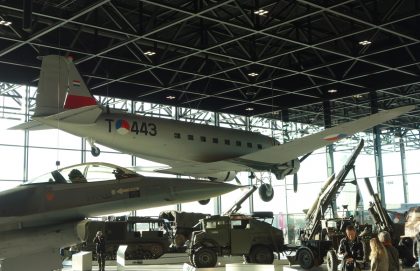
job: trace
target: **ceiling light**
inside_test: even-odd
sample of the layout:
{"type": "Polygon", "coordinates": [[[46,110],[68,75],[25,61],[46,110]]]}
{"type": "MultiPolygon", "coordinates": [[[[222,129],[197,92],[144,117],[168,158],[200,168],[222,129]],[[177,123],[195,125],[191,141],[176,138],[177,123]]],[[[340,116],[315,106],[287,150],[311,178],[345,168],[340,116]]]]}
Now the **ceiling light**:
{"type": "Polygon", "coordinates": [[[12,22],[3,20],[0,20],[0,25],[9,26],[13,23],[12,22]]]}
{"type": "Polygon", "coordinates": [[[359,41],[359,45],[365,46],[370,44],[373,43],[367,40],[362,40],[364,41],[359,41]]]}
{"type": "Polygon", "coordinates": [[[176,98],[175,96],[167,96],[166,99],[172,100],[176,98]]]}
{"type": "Polygon", "coordinates": [[[248,76],[254,77],[259,75],[257,74],[259,73],[252,72],[247,74],[249,75],[248,76]]]}
{"type": "Polygon", "coordinates": [[[254,14],[261,16],[262,16],[268,13],[268,11],[267,10],[259,9],[260,10],[254,11],[254,14]]]}
{"type": "Polygon", "coordinates": [[[251,107],[249,107],[244,110],[249,111],[253,111],[255,109],[251,107]]]}
{"type": "Polygon", "coordinates": [[[339,91],[336,89],[330,89],[329,88],[328,93],[336,93],[339,91]]]}
{"type": "Polygon", "coordinates": [[[150,51],[147,51],[143,54],[150,56],[154,55],[157,53],[153,51],[148,50],[150,51]]]}
{"type": "Polygon", "coordinates": [[[357,94],[352,96],[354,97],[352,98],[361,98],[364,96],[361,94],[357,94]]]}

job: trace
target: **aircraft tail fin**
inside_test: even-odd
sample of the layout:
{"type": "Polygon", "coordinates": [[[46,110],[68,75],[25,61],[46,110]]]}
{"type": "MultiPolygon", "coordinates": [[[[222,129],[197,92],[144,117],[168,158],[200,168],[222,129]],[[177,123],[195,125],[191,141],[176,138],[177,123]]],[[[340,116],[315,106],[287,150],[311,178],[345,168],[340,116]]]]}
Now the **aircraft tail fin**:
{"type": "Polygon", "coordinates": [[[47,116],[59,113],[67,109],[73,109],[91,105],[96,105],[97,103],[93,96],[90,93],[83,79],[80,75],[71,59],[56,55],[49,55],[43,57],[37,95],[36,100],[35,117],[47,116]]]}

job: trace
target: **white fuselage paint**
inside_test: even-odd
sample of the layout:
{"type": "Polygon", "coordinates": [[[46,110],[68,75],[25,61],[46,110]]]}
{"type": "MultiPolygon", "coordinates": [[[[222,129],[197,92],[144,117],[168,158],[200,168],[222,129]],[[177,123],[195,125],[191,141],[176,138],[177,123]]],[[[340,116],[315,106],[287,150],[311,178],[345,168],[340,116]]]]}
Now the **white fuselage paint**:
{"type": "Polygon", "coordinates": [[[271,138],[258,133],[184,122],[180,121],[128,114],[102,113],[93,125],[83,125],[54,120],[44,120],[46,124],[56,127],[75,135],[93,139],[98,143],[107,146],[125,153],[129,153],[139,157],[170,165],[177,165],[176,161],[183,162],[193,161],[204,163],[213,162],[237,157],[279,144],[271,138]],[[125,120],[129,126],[129,130],[117,130],[117,124],[118,120],[125,120]]]}

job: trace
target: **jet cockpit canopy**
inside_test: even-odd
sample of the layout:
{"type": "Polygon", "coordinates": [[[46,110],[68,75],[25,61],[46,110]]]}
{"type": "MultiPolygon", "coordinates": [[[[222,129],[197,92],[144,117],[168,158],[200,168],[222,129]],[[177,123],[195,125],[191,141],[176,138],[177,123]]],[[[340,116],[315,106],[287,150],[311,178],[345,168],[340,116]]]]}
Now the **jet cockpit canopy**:
{"type": "Polygon", "coordinates": [[[96,162],[92,162],[88,163],[84,163],[71,166],[59,169],[40,176],[33,179],[24,184],[47,183],[75,183],[94,182],[103,181],[118,180],[126,178],[135,177],[141,176],[141,175],[129,169],[112,164],[108,163],[96,162]]]}

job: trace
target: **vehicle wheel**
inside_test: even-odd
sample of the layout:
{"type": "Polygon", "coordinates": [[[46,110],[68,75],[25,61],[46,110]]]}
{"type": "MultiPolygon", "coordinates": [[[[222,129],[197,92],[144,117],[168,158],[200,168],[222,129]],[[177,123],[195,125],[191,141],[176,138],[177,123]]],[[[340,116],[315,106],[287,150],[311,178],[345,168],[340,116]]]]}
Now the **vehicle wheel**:
{"type": "Polygon", "coordinates": [[[216,265],[217,261],[217,256],[215,252],[212,249],[204,247],[199,247],[194,253],[192,256],[193,264],[196,268],[213,267],[216,265]]]}
{"type": "Polygon", "coordinates": [[[249,259],[251,263],[264,264],[272,264],[274,260],[274,255],[272,249],[266,246],[258,245],[260,246],[254,246],[251,250],[250,254],[249,255],[249,259]]]}
{"type": "Polygon", "coordinates": [[[312,252],[309,248],[305,247],[299,250],[297,256],[297,260],[300,266],[304,269],[310,269],[315,265],[315,261],[314,256],[312,252]]]}
{"type": "Polygon", "coordinates": [[[333,250],[329,250],[327,253],[327,267],[328,271],[337,271],[338,265],[338,259],[335,251],[333,250]]]}
{"type": "Polygon", "coordinates": [[[155,259],[159,258],[160,257],[164,254],[164,250],[162,246],[163,245],[157,244],[151,246],[150,250],[152,254],[152,258],[155,259]]]}
{"type": "Polygon", "coordinates": [[[91,153],[94,157],[98,157],[100,154],[100,149],[98,147],[94,146],[92,147],[91,148],[91,153]]]}
{"type": "Polygon", "coordinates": [[[260,198],[265,202],[268,202],[272,200],[274,196],[274,191],[272,185],[267,183],[262,183],[258,190],[260,198]]]}

